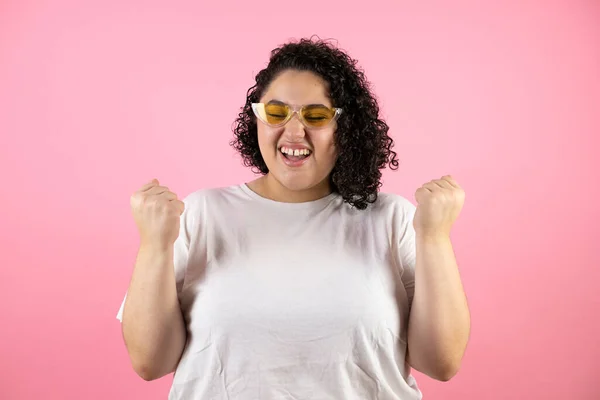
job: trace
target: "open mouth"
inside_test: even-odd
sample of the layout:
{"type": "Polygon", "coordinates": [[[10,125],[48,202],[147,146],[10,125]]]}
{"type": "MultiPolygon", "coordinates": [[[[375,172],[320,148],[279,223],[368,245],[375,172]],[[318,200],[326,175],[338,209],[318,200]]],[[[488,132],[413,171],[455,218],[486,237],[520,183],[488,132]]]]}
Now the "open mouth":
{"type": "Polygon", "coordinates": [[[297,163],[302,161],[308,158],[312,153],[309,149],[291,149],[284,146],[279,149],[279,150],[285,159],[293,163],[297,163]]]}

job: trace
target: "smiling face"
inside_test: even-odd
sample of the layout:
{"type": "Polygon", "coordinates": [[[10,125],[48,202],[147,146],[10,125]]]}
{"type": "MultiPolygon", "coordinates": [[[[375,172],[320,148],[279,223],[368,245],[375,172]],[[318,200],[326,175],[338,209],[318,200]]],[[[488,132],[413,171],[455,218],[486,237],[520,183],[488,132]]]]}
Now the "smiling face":
{"type": "MultiPolygon", "coordinates": [[[[319,129],[307,128],[301,121],[297,113],[281,127],[272,127],[259,120],[257,122],[258,140],[261,153],[269,172],[265,178],[266,191],[273,197],[301,199],[308,200],[318,198],[330,193],[329,176],[335,164],[337,155],[334,140],[334,134],[337,126],[335,121],[319,129]]],[[[277,105],[285,104],[294,107],[311,106],[305,116],[307,120],[314,118],[313,122],[320,118],[317,105],[322,105],[331,108],[332,104],[327,94],[327,83],[313,72],[288,70],[278,75],[271,83],[259,101],[270,105],[267,110],[262,110],[267,117],[280,118],[277,105]],[[310,108],[316,109],[315,113],[311,113],[310,108]]]]}

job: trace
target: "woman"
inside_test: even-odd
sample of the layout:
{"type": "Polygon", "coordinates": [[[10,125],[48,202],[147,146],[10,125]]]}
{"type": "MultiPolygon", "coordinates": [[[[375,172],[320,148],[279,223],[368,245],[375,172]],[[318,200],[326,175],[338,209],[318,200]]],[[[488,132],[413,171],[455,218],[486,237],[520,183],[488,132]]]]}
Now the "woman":
{"type": "Polygon", "coordinates": [[[135,371],[147,381],[175,372],[169,399],[419,399],[422,395],[410,373],[411,367],[439,380],[448,380],[457,373],[468,339],[470,318],[450,240],[450,229],[464,202],[464,192],[449,175],[427,183],[416,191],[417,208],[402,196],[380,193],[381,168],[398,166],[386,123],[380,119],[378,105],[362,72],[347,54],[323,41],[299,40],[273,50],[268,66],[259,72],[236,122],[232,144],[241,154],[245,164],[262,175],[248,184],[196,191],[182,200],[155,179],[140,188],[131,198],[133,214],[140,233],[141,243],[128,293],[117,318],[121,319],[124,339],[135,371]]]}

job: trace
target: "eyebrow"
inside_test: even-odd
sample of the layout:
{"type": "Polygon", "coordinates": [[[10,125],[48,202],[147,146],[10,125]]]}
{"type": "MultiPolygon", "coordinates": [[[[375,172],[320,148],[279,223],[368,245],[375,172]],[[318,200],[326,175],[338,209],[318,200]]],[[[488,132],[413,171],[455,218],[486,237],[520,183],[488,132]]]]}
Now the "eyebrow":
{"type": "MultiPolygon", "coordinates": [[[[267,104],[271,104],[290,105],[282,101],[275,99],[273,99],[269,101],[268,100],[267,104]]],[[[323,107],[330,108],[329,106],[319,103],[316,103],[312,104],[308,104],[304,106],[311,107],[319,107],[317,106],[323,107]]]]}

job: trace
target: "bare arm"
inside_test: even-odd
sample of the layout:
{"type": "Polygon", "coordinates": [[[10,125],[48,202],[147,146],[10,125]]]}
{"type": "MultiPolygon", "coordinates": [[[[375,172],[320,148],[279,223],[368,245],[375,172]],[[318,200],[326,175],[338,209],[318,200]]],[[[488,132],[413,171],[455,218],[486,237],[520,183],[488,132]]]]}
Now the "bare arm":
{"type": "Polygon", "coordinates": [[[446,381],[450,379],[458,372],[466,347],[470,333],[470,315],[450,237],[450,231],[462,208],[465,197],[464,191],[451,176],[447,175],[439,179],[428,182],[416,191],[415,196],[418,203],[413,223],[416,233],[415,287],[409,320],[408,337],[409,364],[416,369],[437,380],[446,381]]]}
{"type": "Polygon", "coordinates": [[[173,262],[173,245],[163,249],[156,247],[140,247],[130,285],[128,290],[123,312],[122,330],[125,343],[134,369],[139,376],[146,380],[158,379],[174,371],[178,363],[184,348],[186,340],[186,330],[177,295],[176,284],[173,262]]]}
{"type": "Polygon", "coordinates": [[[466,348],[470,331],[470,316],[451,242],[449,237],[426,238],[417,236],[416,243],[416,256],[415,289],[409,321],[408,336],[409,351],[408,362],[415,369],[437,380],[446,381],[450,379],[457,373],[466,348]]]}

